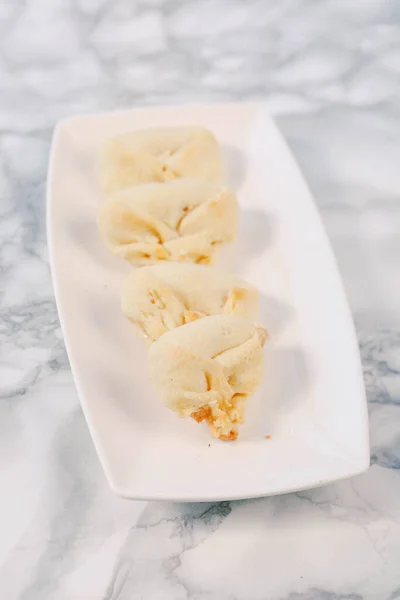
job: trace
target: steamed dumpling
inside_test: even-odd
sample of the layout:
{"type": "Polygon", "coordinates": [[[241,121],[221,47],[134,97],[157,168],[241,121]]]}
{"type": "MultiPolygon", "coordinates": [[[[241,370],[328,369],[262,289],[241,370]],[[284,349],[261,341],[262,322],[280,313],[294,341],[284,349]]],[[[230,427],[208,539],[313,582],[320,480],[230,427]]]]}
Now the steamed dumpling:
{"type": "Polygon", "coordinates": [[[223,168],[221,151],[217,142],[211,132],[201,127],[178,127],[141,130],[112,138],[105,145],[101,156],[100,169],[100,178],[102,187],[108,196],[124,188],[144,182],[165,182],[180,178],[196,178],[217,182],[221,181],[223,168]]]}
{"type": "Polygon", "coordinates": [[[141,268],[133,271],[127,278],[122,295],[122,309],[124,313],[150,341],[154,341],[169,330],[203,317],[218,314],[231,314],[254,320],[258,306],[258,291],[253,286],[237,277],[220,270],[201,265],[169,262],[141,268]]]}
{"type": "Polygon", "coordinates": [[[238,228],[238,204],[235,196],[229,188],[212,182],[190,179],[181,179],[167,183],[149,183],[124,189],[115,195],[101,207],[98,218],[99,231],[105,240],[110,251],[136,265],[151,264],[160,260],[185,261],[209,264],[216,248],[234,239],[238,228]]]}
{"type": "Polygon", "coordinates": [[[199,422],[205,420],[208,424],[213,436],[222,440],[235,440],[238,435],[238,425],[244,421],[244,412],[247,399],[258,387],[261,381],[263,369],[263,348],[267,335],[265,329],[255,326],[251,321],[232,315],[216,315],[203,318],[169,331],[152,344],[149,351],[149,363],[152,377],[167,407],[175,411],[182,417],[190,416],[199,422]]]}

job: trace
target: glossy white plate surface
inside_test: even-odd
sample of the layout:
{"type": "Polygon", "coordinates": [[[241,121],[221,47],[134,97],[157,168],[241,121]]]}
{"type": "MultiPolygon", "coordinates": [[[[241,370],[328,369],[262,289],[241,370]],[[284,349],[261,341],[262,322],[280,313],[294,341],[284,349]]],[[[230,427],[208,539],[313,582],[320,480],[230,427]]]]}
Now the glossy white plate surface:
{"type": "Polygon", "coordinates": [[[135,109],[128,111],[70,118],[59,123],[54,134],[48,181],[48,236],[56,299],[71,366],[86,419],[107,478],[115,492],[128,498],[191,501],[243,498],[281,493],[320,485],[360,473],[369,467],[369,454],[366,403],[358,349],[349,310],[333,256],[310,192],[279,131],[262,104],[230,104],[135,109]],[[249,401],[246,420],[237,442],[221,442],[210,438],[207,427],[189,419],[181,420],[162,406],[147,376],[146,348],[120,310],[121,283],[131,267],[106,251],[96,228],[96,213],[103,199],[96,178],[96,161],[102,141],[115,134],[140,128],[197,124],[211,128],[223,147],[226,163],[226,180],[237,192],[242,212],[239,241],[221,253],[218,263],[258,286],[261,294],[260,323],[266,326],[272,336],[266,350],[265,376],[261,388],[249,401]]]}

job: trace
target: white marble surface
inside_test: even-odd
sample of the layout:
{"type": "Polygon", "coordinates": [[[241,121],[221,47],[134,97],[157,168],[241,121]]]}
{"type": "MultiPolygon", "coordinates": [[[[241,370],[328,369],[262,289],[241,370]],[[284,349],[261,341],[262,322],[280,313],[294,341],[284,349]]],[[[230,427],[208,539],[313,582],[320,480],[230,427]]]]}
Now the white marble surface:
{"type": "Polygon", "coordinates": [[[400,179],[399,158],[400,126],[400,5],[396,0],[0,0],[0,242],[1,246],[0,395],[0,591],[3,600],[273,600],[400,599],[400,179]],[[315,194],[337,256],[357,326],[369,401],[372,467],[366,475],[321,489],[263,500],[206,505],[145,504],[120,500],[108,490],[78,403],[60,331],[49,274],[44,224],[44,189],[50,139],[55,121],[65,115],[148,103],[265,98],[298,159],[315,194]]]}

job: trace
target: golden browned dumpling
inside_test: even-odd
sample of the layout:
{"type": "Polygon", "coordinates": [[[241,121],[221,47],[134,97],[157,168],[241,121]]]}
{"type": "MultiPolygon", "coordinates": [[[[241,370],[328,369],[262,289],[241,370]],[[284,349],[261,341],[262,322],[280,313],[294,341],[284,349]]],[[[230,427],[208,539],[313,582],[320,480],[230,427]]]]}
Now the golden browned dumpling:
{"type": "Polygon", "coordinates": [[[215,268],[196,264],[167,262],[134,270],[128,277],[125,283],[121,303],[123,312],[139,329],[151,343],[169,330],[206,316],[218,314],[232,314],[254,321],[258,306],[258,291],[253,286],[237,277],[215,268]]]}
{"type": "Polygon", "coordinates": [[[205,420],[208,424],[213,436],[222,440],[235,440],[238,435],[238,425],[244,421],[244,412],[247,399],[257,388],[261,381],[263,369],[263,348],[267,335],[265,329],[255,326],[252,322],[233,315],[217,315],[206,317],[168,331],[152,344],[149,351],[149,363],[152,377],[167,407],[175,411],[182,417],[190,416],[199,422],[205,420]]]}
{"type": "Polygon", "coordinates": [[[235,196],[229,188],[212,182],[190,179],[180,179],[166,183],[149,183],[131,187],[120,191],[101,207],[98,217],[99,230],[111,252],[137,265],[152,264],[160,260],[185,261],[207,264],[211,262],[214,251],[220,246],[234,239],[238,228],[238,204],[235,196]]]}
{"type": "Polygon", "coordinates": [[[165,182],[180,178],[194,178],[217,182],[221,181],[223,168],[221,151],[217,142],[211,132],[201,127],[178,127],[141,130],[114,137],[105,144],[100,161],[100,179],[102,187],[106,194],[110,195],[124,188],[145,182],[165,182]]]}

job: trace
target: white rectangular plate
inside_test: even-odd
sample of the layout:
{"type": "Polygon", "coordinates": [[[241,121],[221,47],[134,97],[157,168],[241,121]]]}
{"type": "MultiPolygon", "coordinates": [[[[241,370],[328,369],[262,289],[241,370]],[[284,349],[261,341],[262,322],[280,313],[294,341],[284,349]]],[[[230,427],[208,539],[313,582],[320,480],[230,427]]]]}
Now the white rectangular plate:
{"type": "Polygon", "coordinates": [[[57,304],[71,366],[83,409],[99,456],[111,487],[121,496],[138,499],[204,501],[262,496],[308,488],[354,475],[368,469],[369,455],[366,405],[360,361],[352,321],[331,249],[307,186],[277,128],[261,104],[229,104],[135,109],[128,111],[70,118],[59,123],[54,134],[48,181],[48,239],[57,304]],[[97,210],[103,199],[97,183],[96,164],[100,145],[112,135],[140,128],[201,124],[214,132],[224,149],[227,181],[237,192],[242,212],[240,239],[220,256],[221,263],[257,286],[261,294],[260,322],[270,330],[271,340],[267,346],[265,375],[261,388],[249,401],[246,421],[237,442],[219,442],[210,437],[206,426],[189,419],[181,420],[162,406],[147,377],[146,348],[120,312],[121,283],[131,267],[107,252],[95,227],[97,210]]]}

